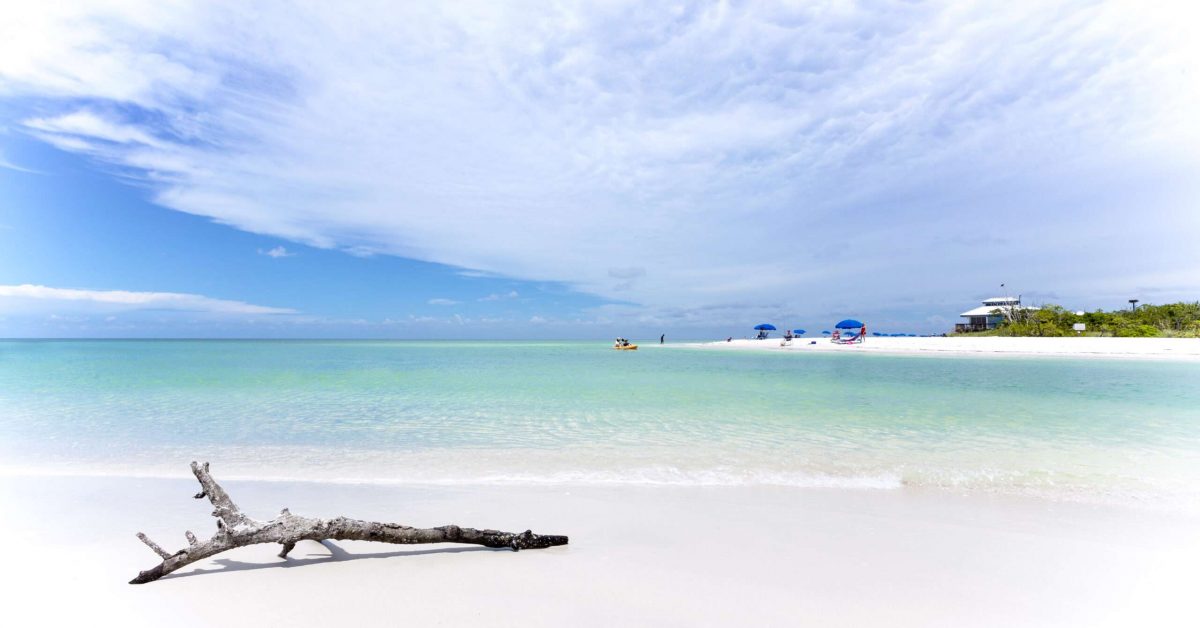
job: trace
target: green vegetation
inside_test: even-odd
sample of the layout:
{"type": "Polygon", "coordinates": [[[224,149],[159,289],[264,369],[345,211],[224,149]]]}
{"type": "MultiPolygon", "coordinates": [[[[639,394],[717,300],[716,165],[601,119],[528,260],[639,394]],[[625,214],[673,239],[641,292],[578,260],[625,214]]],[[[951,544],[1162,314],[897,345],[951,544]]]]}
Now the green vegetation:
{"type": "Polygon", "coordinates": [[[1093,336],[1140,337],[1200,337],[1200,302],[1180,303],[1160,305],[1142,305],[1133,310],[1120,310],[1107,312],[1099,310],[1078,315],[1058,305],[1045,305],[1036,310],[1022,310],[1014,312],[1012,318],[1001,323],[996,329],[972,335],[1025,336],[1067,336],[1076,335],[1072,325],[1083,322],[1087,328],[1083,335],[1093,336]]]}

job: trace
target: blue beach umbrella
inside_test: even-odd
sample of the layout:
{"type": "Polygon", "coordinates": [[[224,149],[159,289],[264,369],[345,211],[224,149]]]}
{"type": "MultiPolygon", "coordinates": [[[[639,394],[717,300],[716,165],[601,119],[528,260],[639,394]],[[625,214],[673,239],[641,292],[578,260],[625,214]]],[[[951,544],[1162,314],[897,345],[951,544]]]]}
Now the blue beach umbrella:
{"type": "Polygon", "coordinates": [[[824,335],[831,335],[831,332],[827,330],[820,332],[824,335]]]}
{"type": "Polygon", "coordinates": [[[838,329],[856,329],[860,328],[865,325],[859,321],[852,319],[846,319],[837,323],[835,327],[838,329]]]}
{"type": "Polygon", "coordinates": [[[796,335],[803,335],[807,332],[806,331],[802,329],[796,329],[792,332],[796,335]]]}
{"type": "Polygon", "coordinates": [[[765,323],[757,325],[752,329],[760,331],[766,330],[767,331],[772,331],[776,330],[776,327],[770,324],[765,323]]]}

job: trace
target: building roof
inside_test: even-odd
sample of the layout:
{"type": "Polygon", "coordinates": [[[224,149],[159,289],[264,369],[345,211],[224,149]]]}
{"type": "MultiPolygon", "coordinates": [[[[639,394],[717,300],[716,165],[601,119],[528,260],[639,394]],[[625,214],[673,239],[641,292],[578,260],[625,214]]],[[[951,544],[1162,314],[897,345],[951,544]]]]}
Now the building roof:
{"type": "Polygon", "coordinates": [[[1003,309],[999,306],[989,305],[981,306],[960,314],[960,317],[984,316],[991,315],[998,310],[1003,309]]]}
{"type": "Polygon", "coordinates": [[[987,305],[981,306],[960,314],[960,317],[985,316],[991,315],[998,311],[1019,309],[1020,310],[1035,310],[1040,308],[1029,306],[1021,306],[1013,304],[1014,305],[987,305]]]}
{"type": "Polygon", "coordinates": [[[1019,297],[991,297],[983,301],[983,305],[1013,305],[1021,303],[1019,297]]]}

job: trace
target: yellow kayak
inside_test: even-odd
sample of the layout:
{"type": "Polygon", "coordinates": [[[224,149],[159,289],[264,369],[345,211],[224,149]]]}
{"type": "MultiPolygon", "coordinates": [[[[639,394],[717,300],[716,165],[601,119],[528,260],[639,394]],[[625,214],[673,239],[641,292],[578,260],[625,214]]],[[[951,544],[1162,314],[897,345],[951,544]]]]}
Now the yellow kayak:
{"type": "Polygon", "coordinates": [[[639,345],[633,344],[630,345],[620,346],[614,346],[614,349],[619,350],[637,350],[639,345]]]}

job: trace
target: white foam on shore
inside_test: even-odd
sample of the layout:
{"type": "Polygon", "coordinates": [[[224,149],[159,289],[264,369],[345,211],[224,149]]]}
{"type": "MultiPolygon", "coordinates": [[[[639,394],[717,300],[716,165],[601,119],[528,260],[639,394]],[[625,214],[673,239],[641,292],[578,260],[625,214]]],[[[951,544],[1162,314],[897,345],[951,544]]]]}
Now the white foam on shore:
{"type": "MultiPolygon", "coordinates": [[[[363,468],[331,467],[300,467],[310,472],[281,475],[268,468],[257,470],[238,463],[223,464],[218,472],[222,481],[428,487],[574,487],[755,488],[825,489],[859,491],[929,490],[966,495],[973,494],[1032,498],[1045,501],[1110,506],[1155,511],[1200,514],[1200,500],[1195,490],[1185,487],[1102,486],[1056,479],[1052,476],[983,469],[966,472],[925,468],[865,473],[849,471],[839,474],[810,471],[720,468],[710,469],[684,469],[666,464],[622,469],[609,469],[494,472],[483,469],[467,472],[459,472],[406,469],[376,469],[365,474],[363,468]]],[[[88,477],[150,479],[182,479],[191,475],[176,469],[98,466],[45,467],[0,465],[0,477],[88,477]]]]}
{"type": "MultiPolygon", "coordinates": [[[[857,476],[839,476],[819,473],[715,470],[684,470],[669,466],[652,467],[617,471],[613,470],[498,473],[423,475],[406,474],[389,477],[381,476],[356,475],[353,471],[330,475],[321,473],[288,475],[252,472],[248,473],[240,466],[234,466],[232,472],[221,472],[222,479],[232,481],[279,482],[312,482],[326,484],[356,484],[406,486],[641,486],[704,487],[733,487],[754,486],[888,490],[900,489],[906,484],[900,476],[888,474],[857,476]]],[[[95,468],[78,467],[69,469],[59,468],[0,466],[0,476],[97,477],[153,479],[177,479],[185,476],[180,473],[145,469],[95,468]]]]}

